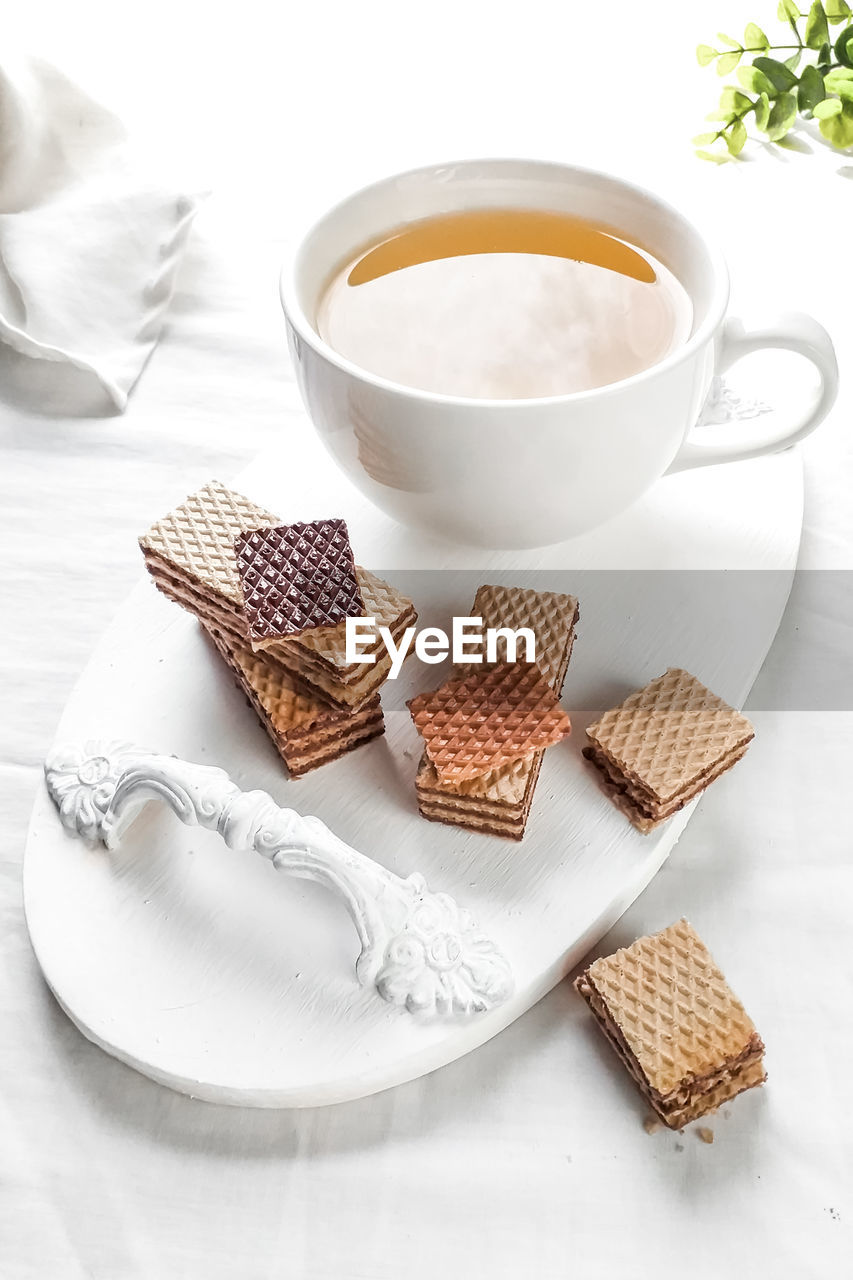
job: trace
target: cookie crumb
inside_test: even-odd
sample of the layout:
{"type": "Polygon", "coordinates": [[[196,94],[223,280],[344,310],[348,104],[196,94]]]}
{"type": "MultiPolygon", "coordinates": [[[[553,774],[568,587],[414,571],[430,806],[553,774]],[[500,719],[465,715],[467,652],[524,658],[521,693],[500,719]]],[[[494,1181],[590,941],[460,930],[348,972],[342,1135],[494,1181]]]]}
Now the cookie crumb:
{"type": "Polygon", "coordinates": [[[643,1119],[643,1128],[647,1134],[652,1135],[659,1131],[662,1127],[662,1123],[656,1116],[648,1115],[643,1119]]]}
{"type": "Polygon", "coordinates": [[[696,1131],[698,1137],[703,1143],[710,1144],[714,1143],[714,1132],[710,1128],[704,1127],[699,1127],[696,1131]]]}

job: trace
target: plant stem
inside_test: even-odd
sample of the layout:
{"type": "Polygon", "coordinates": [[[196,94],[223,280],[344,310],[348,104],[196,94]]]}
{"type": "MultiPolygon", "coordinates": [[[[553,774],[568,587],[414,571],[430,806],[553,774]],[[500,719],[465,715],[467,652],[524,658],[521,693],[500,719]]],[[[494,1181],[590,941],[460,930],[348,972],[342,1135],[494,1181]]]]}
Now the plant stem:
{"type": "Polygon", "coordinates": [[[805,52],[805,46],[801,43],[798,45],[776,45],[745,47],[740,47],[736,50],[730,49],[715,51],[715,57],[721,57],[729,53],[739,52],[741,55],[758,53],[765,54],[782,51],[794,51],[805,52]]]}
{"type": "Polygon", "coordinates": [[[722,129],[718,131],[711,145],[720,139],[725,137],[726,132],[730,130],[733,124],[739,121],[743,121],[749,114],[754,112],[757,102],[752,103],[740,113],[734,115],[722,129]]]}

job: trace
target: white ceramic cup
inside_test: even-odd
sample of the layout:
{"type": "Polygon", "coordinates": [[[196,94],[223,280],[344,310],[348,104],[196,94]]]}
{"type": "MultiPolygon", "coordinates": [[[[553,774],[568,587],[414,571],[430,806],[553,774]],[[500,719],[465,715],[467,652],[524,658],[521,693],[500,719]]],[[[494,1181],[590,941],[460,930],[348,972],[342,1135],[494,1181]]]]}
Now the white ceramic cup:
{"type": "Polygon", "coordinates": [[[788,447],[813,431],[836,397],[838,374],[833,346],[827,332],[810,316],[790,312],[752,331],[725,315],[730,287],[724,259],[683,215],[654,195],[616,178],[567,165],[526,160],[488,159],[430,166],[385,179],[346,198],[311,227],[282,275],[281,292],[291,355],[302,396],[317,431],[340,467],[377,506],[401,522],[466,543],[503,549],[547,545],[587,531],[626,508],[667,472],[749,458],[788,447]],[[318,334],[313,323],[319,298],[332,273],[370,244],[401,225],[436,214],[484,207],[545,209],[588,217],[630,237],[673,271],[693,300],[692,334],[664,360],[627,379],[588,391],[539,399],[480,400],[437,394],[396,384],[366,371],[335,352],[318,334]],[[757,419],[712,429],[694,428],[714,376],[743,356],[763,348],[785,348],[806,356],[819,370],[820,390],[808,410],[786,422],[757,419]]]}

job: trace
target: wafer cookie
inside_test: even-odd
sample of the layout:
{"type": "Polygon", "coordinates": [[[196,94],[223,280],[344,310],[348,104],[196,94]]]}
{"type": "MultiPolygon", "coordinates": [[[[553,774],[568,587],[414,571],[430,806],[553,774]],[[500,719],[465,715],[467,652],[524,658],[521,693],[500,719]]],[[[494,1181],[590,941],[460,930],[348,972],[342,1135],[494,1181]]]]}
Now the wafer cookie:
{"type": "Polygon", "coordinates": [[[586,731],[591,744],[582,753],[599,771],[606,793],[640,831],[648,832],[674,814],[742,758],[755,733],[749,721],[683,669],[672,668],[592,723],[586,731]]]}
{"type": "MultiPolygon", "coordinates": [[[[419,810],[424,817],[491,835],[517,840],[523,839],[544,754],[541,749],[526,758],[509,762],[490,773],[454,784],[442,781],[425,752],[421,761],[415,783],[419,810]]],[[[576,598],[566,594],[536,591],[528,588],[482,585],[477,592],[470,614],[483,618],[483,635],[489,629],[530,627],[536,638],[536,665],[558,697],[561,692],[574,641],[578,610],[576,598]]],[[[497,662],[506,662],[509,656],[504,643],[497,647],[497,662]]],[[[453,674],[464,675],[472,668],[459,664],[453,674]]]]}
{"type": "Polygon", "coordinates": [[[709,1113],[739,1093],[765,1082],[764,1045],[752,1022],[689,922],[682,920],[668,928],[594,962],[576,979],[575,986],[591,1009],[599,1025],[655,1112],[673,1129],[709,1113]]]}

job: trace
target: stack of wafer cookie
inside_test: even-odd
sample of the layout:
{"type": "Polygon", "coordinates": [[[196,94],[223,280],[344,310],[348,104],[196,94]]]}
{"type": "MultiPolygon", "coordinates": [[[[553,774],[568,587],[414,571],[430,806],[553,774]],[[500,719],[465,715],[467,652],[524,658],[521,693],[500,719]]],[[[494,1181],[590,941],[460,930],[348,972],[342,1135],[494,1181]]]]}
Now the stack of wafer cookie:
{"type": "MultiPolygon", "coordinates": [[[[140,541],[147,567],[159,589],[237,645],[251,645],[235,552],[235,540],[245,532],[281,524],[277,517],[214,480],[150,528],[140,541]]],[[[301,683],[342,709],[358,707],[379,690],[388,675],[391,659],[381,648],[378,630],[373,644],[362,644],[362,653],[377,655],[375,662],[346,663],[345,625],[338,624],[267,644],[265,651],[301,683]]],[[[366,616],[375,617],[377,626],[387,626],[396,641],[417,616],[411,601],[381,579],[356,565],[356,573],[366,616]]]]}
{"type": "MultiPolygon", "coordinates": [[[[241,535],[281,525],[275,516],[216,482],[211,482],[158,522],[140,540],[146,565],[159,590],[199,618],[258,714],[291,772],[297,774],[335,758],[385,731],[378,691],[388,674],[390,659],[385,655],[373,662],[346,663],[345,624],[312,628],[282,639],[263,637],[262,652],[253,651],[250,621],[245,610],[236,546],[241,535]]],[[[417,618],[411,601],[375,575],[353,564],[358,593],[365,612],[397,637],[417,618]]],[[[380,645],[378,630],[373,645],[364,646],[369,653],[380,645]]],[[[322,603],[323,582],[317,582],[318,600],[322,603]]],[[[309,622],[324,615],[315,609],[309,622]]]]}
{"type": "MultiPolygon", "coordinates": [[[[426,750],[419,765],[415,784],[420,813],[426,818],[517,841],[523,838],[544,754],[545,740],[536,736],[541,726],[529,737],[523,756],[505,757],[486,773],[438,767],[426,750]]],[[[482,618],[483,633],[490,628],[531,629],[536,637],[535,664],[547,687],[559,698],[571,654],[578,614],[577,600],[572,596],[521,588],[483,585],[477,592],[470,614],[482,618]]],[[[486,758],[493,756],[500,737],[492,720],[473,735],[475,752],[486,758]]],[[[506,647],[497,649],[498,663],[460,666],[453,675],[459,680],[473,679],[475,683],[486,678],[490,668],[506,662],[506,647]]],[[[422,730],[436,712],[429,704],[413,700],[416,726],[420,715],[422,730]]]]}
{"type": "Polygon", "coordinates": [[[647,833],[680,809],[743,756],[755,733],[749,721],[683,669],[672,668],[602,716],[586,730],[590,743],[582,753],[599,769],[603,787],[613,802],[641,832],[647,833]]]}
{"type": "Polygon", "coordinates": [[[764,1045],[755,1027],[688,921],[682,920],[657,934],[641,938],[629,947],[594,961],[574,983],[589,1005],[599,1025],[652,1107],[669,1128],[678,1128],[713,1111],[742,1092],[765,1082],[764,1045]]]}

